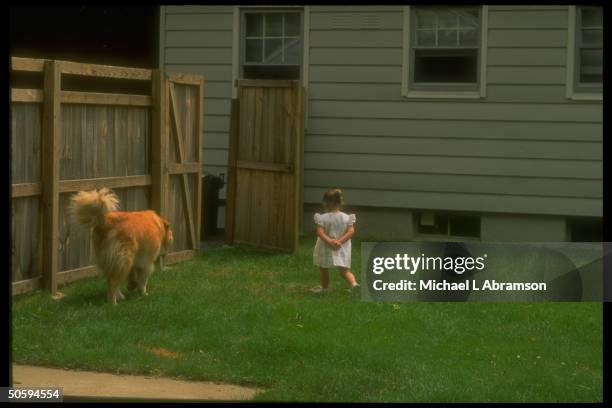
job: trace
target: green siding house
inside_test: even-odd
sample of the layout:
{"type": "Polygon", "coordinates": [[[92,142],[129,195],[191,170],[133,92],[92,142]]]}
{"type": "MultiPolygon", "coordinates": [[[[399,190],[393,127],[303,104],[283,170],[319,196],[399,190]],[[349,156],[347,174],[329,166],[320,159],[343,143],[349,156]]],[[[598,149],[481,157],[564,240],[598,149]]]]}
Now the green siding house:
{"type": "Polygon", "coordinates": [[[241,78],[300,79],[306,91],[304,166],[304,231],[313,230],[312,213],[319,211],[322,193],[331,186],[344,189],[348,211],[357,213],[357,232],[364,237],[395,239],[450,238],[498,241],[549,241],[582,240],[601,232],[602,206],[602,9],[594,6],[505,6],[308,6],[302,7],[162,6],[160,10],[160,69],[205,75],[204,170],[214,174],[227,173],[231,97],[236,97],[235,80],[241,78]]]}

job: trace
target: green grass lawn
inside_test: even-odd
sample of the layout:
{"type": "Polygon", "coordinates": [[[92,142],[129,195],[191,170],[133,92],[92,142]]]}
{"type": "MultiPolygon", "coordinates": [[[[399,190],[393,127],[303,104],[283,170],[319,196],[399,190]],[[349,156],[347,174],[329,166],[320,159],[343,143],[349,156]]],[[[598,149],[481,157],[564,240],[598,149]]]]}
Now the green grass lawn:
{"type": "MultiPolygon", "coordinates": [[[[43,292],[13,298],[12,333],[13,362],[100,371],[168,376],[185,379],[221,381],[257,386],[266,390],[256,397],[261,400],[322,401],[454,401],[495,401],[506,402],[539,401],[602,401],[602,307],[600,303],[368,303],[352,298],[339,274],[332,275],[332,293],[322,298],[307,291],[318,284],[318,271],[312,264],[313,237],[305,237],[296,255],[270,254],[230,247],[208,250],[196,259],[172,266],[168,271],[154,273],[149,281],[149,297],[132,296],[115,307],[106,303],[103,279],[81,280],[62,289],[65,297],[56,301],[43,292]],[[150,352],[155,348],[177,353],[165,356],[150,352]]],[[[360,242],[353,241],[353,270],[360,277],[360,242]]]]}

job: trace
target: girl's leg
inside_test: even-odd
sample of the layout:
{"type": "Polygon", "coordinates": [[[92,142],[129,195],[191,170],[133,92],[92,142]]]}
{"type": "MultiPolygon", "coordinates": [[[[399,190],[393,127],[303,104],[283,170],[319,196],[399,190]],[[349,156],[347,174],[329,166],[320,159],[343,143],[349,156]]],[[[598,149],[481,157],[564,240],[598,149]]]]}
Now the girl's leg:
{"type": "Polygon", "coordinates": [[[327,289],[329,285],[329,273],[327,268],[323,268],[321,267],[319,268],[320,272],[320,277],[321,287],[325,289],[327,289]]]}
{"type": "Polygon", "coordinates": [[[357,284],[356,280],[354,276],[349,268],[344,268],[340,267],[340,273],[347,282],[352,287],[356,285],[357,284]]]}

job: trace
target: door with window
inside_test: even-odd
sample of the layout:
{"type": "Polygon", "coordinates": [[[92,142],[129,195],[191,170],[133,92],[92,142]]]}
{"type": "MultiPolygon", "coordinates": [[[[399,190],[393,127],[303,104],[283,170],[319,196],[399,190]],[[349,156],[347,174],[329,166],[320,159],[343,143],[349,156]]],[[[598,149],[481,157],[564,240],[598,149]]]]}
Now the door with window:
{"type": "Polygon", "coordinates": [[[232,117],[229,158],[229,174],[226,211],[226,242],[244,244],[259,248],[292,252],[297,250],[303,205],[303,163],[304,96],[300,80],[302,73],[302,11],[281,9],[275,10],[246,9],[242,11],[240,65],[241,78],[236,82],[238,97],[232,101],[232,117]]]}

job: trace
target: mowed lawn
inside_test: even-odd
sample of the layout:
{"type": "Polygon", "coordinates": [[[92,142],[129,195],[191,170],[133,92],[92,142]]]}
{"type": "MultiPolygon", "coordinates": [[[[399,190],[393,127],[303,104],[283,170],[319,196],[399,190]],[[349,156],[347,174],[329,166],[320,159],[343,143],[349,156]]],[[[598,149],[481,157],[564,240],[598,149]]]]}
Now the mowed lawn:
{"type": "MultiPolygon", "coordinates": [[[[62,289],[65,297],[56,301],[43,292],[13,298],[12,323],[12,355],[14,362],[68,368],[248,384],[265,390],[256,397],[260,400],[320,401],[437,402],[480,401],[520,402],[525,401],[574,401],[593,402],[602,401],[602,307],[600,303],[367,303],[351,297],[339,275],[332,275],[332,294],[321,297],[307,291],[318,284],[318,272],[312,264],[313,237],[305,237],[297,255],[271,254],[231,247],[206,250],[199,258],[175,265],[163,272],[156,271],[149,280],[149,297],[131,296],[114,308],[105,301],[105,282],[99,278],[74,283],[62,289]]],[[[360,262],[359,241],[353,241],[353,267],[359,280],[360,262]]]]}

